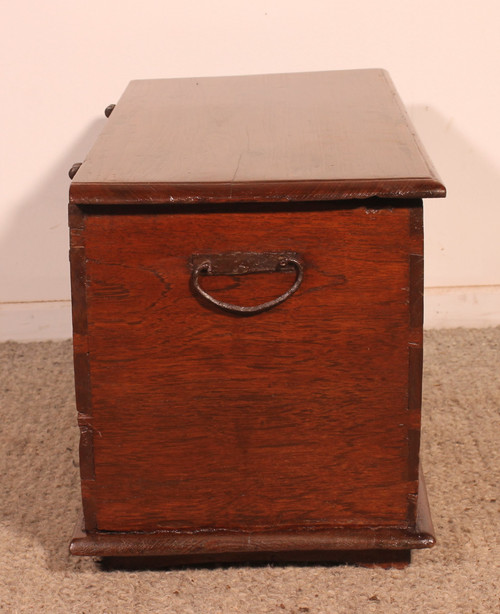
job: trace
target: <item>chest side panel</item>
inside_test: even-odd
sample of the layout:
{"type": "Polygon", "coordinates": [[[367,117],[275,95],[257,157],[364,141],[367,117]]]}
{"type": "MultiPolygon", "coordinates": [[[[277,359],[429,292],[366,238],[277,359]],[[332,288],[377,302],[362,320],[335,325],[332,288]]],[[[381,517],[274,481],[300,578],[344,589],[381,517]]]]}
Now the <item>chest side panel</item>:
{"type": "MultiPolygon", "coordinates": [[[[101,530],[135,530],[211,528],[256,530],[271,527],[369,525],[406,526],[409,500],[416,493],[415,446],[412,441],[417,412],[408,410],[409,350],[411,340],[410,286],[413,210],[406,208],[371,210],[361,207],[343,210],[212,213],[104,212],[85,215],[83,273],[87,310],[87,360],[91,410],[85,426],[93,434],[93,474],[83,482],[84,496],[91,504],[95,527],[101,530]],[[190,259],[193,254],[296,251],[304,261],[304,279],[298,291],[275,309],[250,317],[240,317],[217,310],[194,297],[190,284],[190,259]]],[[[200,283],[215,296],[232,303],[255,304],[278,295],[293,283],[293,272],[205,278],[200,283]]]]}

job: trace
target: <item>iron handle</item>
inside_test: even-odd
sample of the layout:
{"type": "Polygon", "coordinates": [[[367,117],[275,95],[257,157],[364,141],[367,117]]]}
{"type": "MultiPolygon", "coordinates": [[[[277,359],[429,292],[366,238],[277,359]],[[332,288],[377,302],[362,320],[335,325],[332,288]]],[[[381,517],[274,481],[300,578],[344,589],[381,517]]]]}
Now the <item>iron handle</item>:
{"type": "Polygon", "coordinates": [[[241,315],[254,315],[266,311],[287,300],[301,285],[303,278],[303,264],[299,255],[294,252],[268,253],[257,254],[236,252],[237,253],[201,256],[197,254],[191,258],[191,286],[195,294],[200,296],[223,311],[241,315]],[[295,269],[296,273],[295,281],[287,291],[273,300],[253,306],[241,306],[222,301],[212,296],[201,287],[199,281],[200,275],[236,275],[260,272],[277,272],[290,270],[290,268],[295,269]]]}

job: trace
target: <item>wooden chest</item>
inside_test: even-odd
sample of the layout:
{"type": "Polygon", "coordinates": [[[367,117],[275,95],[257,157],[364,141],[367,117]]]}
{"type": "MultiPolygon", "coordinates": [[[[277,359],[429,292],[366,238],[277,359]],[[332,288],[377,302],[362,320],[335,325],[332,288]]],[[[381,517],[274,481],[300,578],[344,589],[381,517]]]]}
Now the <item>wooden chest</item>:
{"type": "Polygon", "coordinates": [[[289,75],[132,81],[114,109],[102,133],[69,188],[75,373],[81,442],[79,451],[84,513],[70,546],[73,554],[109,557],[163,557],[167,563],[252,560],[408,562],[410,549],[432,546],[434,540],[419,464],[423,306],[422,198],[444,196],[445,190],[418,141],[386,72],[378,69],[289,75]]]}

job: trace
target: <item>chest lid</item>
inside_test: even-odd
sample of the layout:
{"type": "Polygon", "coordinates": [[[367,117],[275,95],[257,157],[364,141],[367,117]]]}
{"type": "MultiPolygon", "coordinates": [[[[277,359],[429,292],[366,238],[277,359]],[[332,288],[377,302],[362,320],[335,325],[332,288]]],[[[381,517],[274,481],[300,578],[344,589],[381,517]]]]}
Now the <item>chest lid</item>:
{"type": "Polygon", "coordinates": [[[388,198],[420,198],[445,196],[445,189],[419,141],[387,72],[378,69],[308,73],[132,81],[113,111],[103,131],[76,175],[70,189],[70,201],[77,204],[137,204],[313,201],[367,198],[377,196],[388,198]]]}

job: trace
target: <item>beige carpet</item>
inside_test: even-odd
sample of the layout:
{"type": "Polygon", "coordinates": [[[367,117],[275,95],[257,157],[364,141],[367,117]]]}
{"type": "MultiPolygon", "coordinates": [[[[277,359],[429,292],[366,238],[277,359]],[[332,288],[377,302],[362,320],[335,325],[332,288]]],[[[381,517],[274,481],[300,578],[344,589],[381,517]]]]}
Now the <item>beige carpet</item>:
{"type": "Polygon", "coordinates": [[[0,435],[1,439],[0,560],[0,611],[9,613],[38,612],[74,614],[113,613],[289,613],[491,613],[500,612],[499,484],[500,480],[500,328],[495,329],[434,331],[426,335],[425,363],[423,456],[433,517],[439,542],[435,549],[415,552],[411,566],[402,571],[336,566],[277,566],[209,568],[146,572],[103,571],[96,562],[68,556],[68,545],[79,507],[77,448],[70,343],[0,344],[1,378],[0,435]]]}

